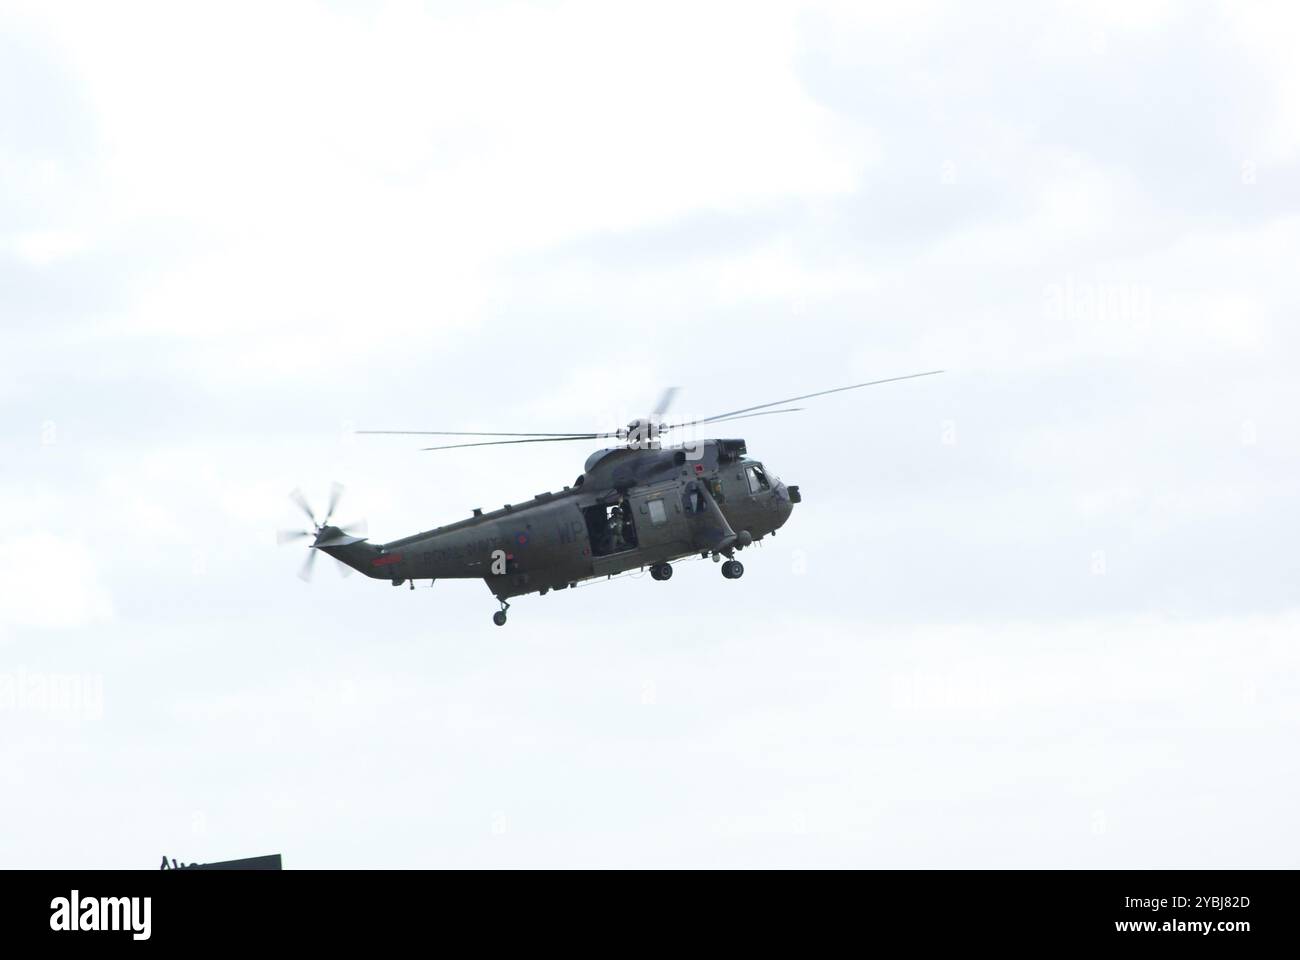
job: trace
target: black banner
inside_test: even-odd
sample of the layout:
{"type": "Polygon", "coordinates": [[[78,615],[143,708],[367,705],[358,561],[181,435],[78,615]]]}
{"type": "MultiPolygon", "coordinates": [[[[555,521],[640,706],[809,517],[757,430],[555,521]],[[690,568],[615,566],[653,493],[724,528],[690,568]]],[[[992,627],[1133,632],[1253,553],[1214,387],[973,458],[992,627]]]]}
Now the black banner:
{"type": "Polygon", "coordinates": [[[1169,946],[1177,950],[1196,943],[1231,952],[1252,945],[1288,946],[1294,939],[1294,871],[1080,871],[570,872],[540,876],[533,872],[196,870],[170,869],[149,871],[37,871],[0,873],[0,917],[7,945],[54,946],[67,939],[84,943],[159,944],[169,949],[360,944],[405,944],[412,936],[474,934],[489,939],[533,938],[536,949],[568,939],[680,949],[688,925],[712,942],[771,944],[773,937],[851,936],[862,945],[893,943],[952,945],[1169,946]]]}

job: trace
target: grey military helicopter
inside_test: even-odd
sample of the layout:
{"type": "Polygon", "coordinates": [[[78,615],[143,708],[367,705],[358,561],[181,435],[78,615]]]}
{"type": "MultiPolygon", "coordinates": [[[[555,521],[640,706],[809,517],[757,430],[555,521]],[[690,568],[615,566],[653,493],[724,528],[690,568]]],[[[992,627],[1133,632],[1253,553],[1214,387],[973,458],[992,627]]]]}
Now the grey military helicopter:
{"type": "Polygon", "coordinates": [[[311,538],[310,552],[299,575],[308,580],[317,553],[325,552],[347,567],[398,586],[424,579],[482,579],[501,605],[492,620],[500,627],[506,623],[510,597],[572,588],[584,581],[648,567],[652,579],[663,582],[673,577],[672,561],[695,555],[720,562],[724,579],[740,579],[745,568],[735,554],[777,531],[802,499],[798,486],[785,484],[760,462],[749,458],[744,439],[705,439],[664,447],[660,438],[673,431],[801,410],[788,404],[844,391],[938,374],[937,370],[849,385],[670,425],[662,422],[676,389],[666,390],[652,414],[609,433],[525,433],[458,431],[358,430],[360,434],[512,438],[460,442],[424,448],[433,451],[508,444],[615,439],[623,444],[592,452],[573,485],[486,513],[476,507],[468,518],[383,544],[370,543],[355,526],[331,524],[343,488],[335,483],[325,515],[320,521],[297,489],[289,495],[313,523],[310,531],[280,531],[279,543],[311,538]]]}

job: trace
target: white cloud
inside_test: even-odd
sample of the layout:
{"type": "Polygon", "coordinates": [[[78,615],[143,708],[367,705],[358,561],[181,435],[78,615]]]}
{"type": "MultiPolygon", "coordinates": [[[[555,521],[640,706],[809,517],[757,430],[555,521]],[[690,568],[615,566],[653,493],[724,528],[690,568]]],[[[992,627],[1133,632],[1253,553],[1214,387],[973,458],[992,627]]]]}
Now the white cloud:
{"type": "Polygon", "coordinates": [[[861,131],[810,99],[795,72],[798,39],[793,8],[680,4],[643,11],[598,3],[569,3],[543,9],[515,6],[440,13],[400,2],[353,14],[305,3],[248,6],[259,27],[250,31],[239,9],[151,3],[111,12],[95,4],[37,9],[94,107],[108,234],[159,219],[192,236],[196,252],[164,267],[134,264],[131,306],[100,328],[117,336],[193,336],[199,347],[184,357],[196,374],[224,385],[310,380],[387,349],[370,330],[423,345],[481,320],[504,257],[592,233],[670,222],[698,210],[734,211],[789,198],[839,195],[852,191],[873,150],[861,131]]]}
{"type": "Polygon", "coordinates": [[[80,233],[60,230],[41,230],[15,235],[11,240],[11,248],[20,260],[33,266],[43,267],[83,252],[90,246],[88,239],[80,233]]]}
{"type": "Polygon", "coordinates": [[[0,545],[0,624],[15,627],[31,627],[43,629],[65,629],[85,627],[110,620],[113,613],[111,598],[99,575],[100,561],[86,544],[45,533],[33,533],[5,538],[0,545]]]}
{"type": "Polygon", "coordinates": [[[1268,111],[1269,125],[1257,141],[1241,145],[1241,162],[1275,163],[1293,161],[1300,152],[1300,65],[1295,56],[1295,38],[1300,30],[1300,12],[1293,5],[1257,1],[1231,4],[1232,17],[1228,21],[1228,28],[1264,81],[1257,89],[1268,111]]]}

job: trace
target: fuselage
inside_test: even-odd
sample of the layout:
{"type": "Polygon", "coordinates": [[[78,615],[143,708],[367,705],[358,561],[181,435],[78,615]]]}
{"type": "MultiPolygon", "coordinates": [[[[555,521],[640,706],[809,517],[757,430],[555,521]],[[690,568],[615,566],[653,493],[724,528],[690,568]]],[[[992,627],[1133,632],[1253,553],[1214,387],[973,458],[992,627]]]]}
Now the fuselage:
{"type": "Polygon", "coordinates": [[[746,457],[744,440],[708,440],[676,447],[618,448],[594,452],[574,486],[485,513],[477,509],[469,518],[380,545],[363,543],[321,548],[369,576],[396,584],[423,579],[482,579],[499,598],[566,588],[591,577],[602,577],[695,554],[733,551],[774,532],[787,520],[800,494],[769,474],[762,464],[746,457]]]}

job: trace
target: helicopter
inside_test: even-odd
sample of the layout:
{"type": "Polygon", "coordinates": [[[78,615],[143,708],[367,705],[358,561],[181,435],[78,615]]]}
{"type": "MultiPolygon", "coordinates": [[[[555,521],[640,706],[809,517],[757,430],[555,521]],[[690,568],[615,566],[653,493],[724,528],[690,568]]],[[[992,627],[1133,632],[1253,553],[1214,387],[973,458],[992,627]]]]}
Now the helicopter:
{"type": "Polygon", "coordinates": [[[672,562],[696,555],[720,563],[724,579],[742,578],[745,568],[735,554],[777,532],[803,498],[798,486],[782,482],[762,462],[749,458],[745,439],[700,439],[666,447],[661,438],[672,431],[801,410],[788,404],[836,393],[943,373],[936,370],[839,387],[679,423],[662,423],[677,388],[666,389],[652,413],[611,432],[536,433],[424,430],[356,430],[358,434],[490,438],[421,448],[430,451],[513,444],[613,439],[623,443],[592,452],[572,485],[488,512],[476,507],[468,518],[382,544],[370,543],[357,526],[331,523],[344,488],[334,483],[326,511],[320,521],[299,489],[289,495],[313,524],[310,530],[280,531],[278,542],[312,539],[300,576],[309,580],[316,554],[326,553],[344,566],[399,587],[419,580],[482,579],[501,606],[492,616],[497,627],[505,625],[511,597],[573,588],[586,581],[647,567],[654,581],[668,581],[674,574],[672,562]]]}

